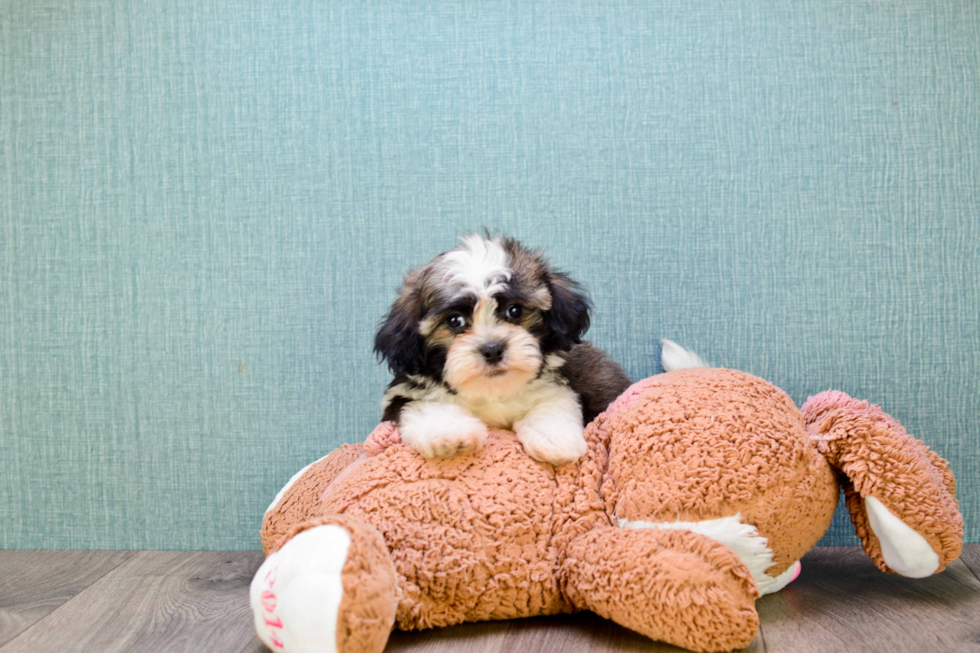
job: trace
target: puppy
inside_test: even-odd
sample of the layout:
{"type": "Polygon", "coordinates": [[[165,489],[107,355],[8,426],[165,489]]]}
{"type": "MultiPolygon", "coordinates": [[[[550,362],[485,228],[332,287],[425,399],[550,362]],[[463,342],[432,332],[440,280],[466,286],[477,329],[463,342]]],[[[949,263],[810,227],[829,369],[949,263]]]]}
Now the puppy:
{"type": "Polygon", "coordinates": [[[514,430],[530,457],[557,466],[579,459],[587,449],[582,429],[632,383],[621,368],[600,350],[580,338],[590,325],[590,302],[581,287],[564,273],[552,269],[539,251],[527,249],[512,238],[468,235],[460,245],[409,273],[375,336],[375,351],[395,375],[383,398],[383,420],[397,421],[402,439],[426,458],[439,458],[479,449],[487,439],[487,426],[514,430]]]}

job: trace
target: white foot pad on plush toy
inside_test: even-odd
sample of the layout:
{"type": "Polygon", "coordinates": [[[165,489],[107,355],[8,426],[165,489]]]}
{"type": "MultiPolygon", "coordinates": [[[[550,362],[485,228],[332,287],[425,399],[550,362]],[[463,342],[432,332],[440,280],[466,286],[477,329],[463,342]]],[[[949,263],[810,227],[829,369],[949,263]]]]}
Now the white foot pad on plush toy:
{"type": "Polygon", "coordinates": [[[301,532],[265,560],[251,583],[250,600],[259,637],[271,650],[292,653],[334,653],[338,650],[336,634],[339,608],[343,596],[342,573],[351,539],[344,527],[324,525],[301,532]]]}
{"type": "Polygon", "coordinates": [[[925,539],[891,512],[876,497],[864,497],[864,504],[870,527],[879,541],[883,559],[890,569],[901,575],[911,578],[922,578],[932,575],[939,567],[939,556],[925,539]]]}
{"type": "Polygon", "coordinates": [[[788,568],[782,573],[772,578],[772,581],[768,583],[758,582],[760,595],[765,595],[779,591],[798,578],[801,572],[801,563],[798,559],[788,568]]]}
{"type": "Polygon", "coordinates": [[[761,595],[777,592],[797,578],[801,569],[801,563],[796,561],[782,573],[774,577],[765,572],[773,565],[773,552],[768,546],[768,540],[759,534],[755,526],[743,522],[740,512],[736,515],[694,522],[655,522],[618,520],[621,528],[647,528],[688,530],[702,535],[726,546],[735,553],[752,574],[761,595]]]}

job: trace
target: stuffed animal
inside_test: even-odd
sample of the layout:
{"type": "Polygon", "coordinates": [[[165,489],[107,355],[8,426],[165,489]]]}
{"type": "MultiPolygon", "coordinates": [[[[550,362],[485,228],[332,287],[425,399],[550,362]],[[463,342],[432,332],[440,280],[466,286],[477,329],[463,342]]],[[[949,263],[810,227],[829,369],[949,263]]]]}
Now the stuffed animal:
{"type": "Polygon", "coordinates": [[[512,432],[493,430],[483,450],[443,460],[426,460],[401,443],[391,423],[380,424],[364,444],[346,445],[297,473],[275,499],[263,518],[262,539],[267,557],[250,585],[257,634],[274,652],[382,652],[392,629],[423,629],[474,621],[525,617],[589,610],[647,636],[696,651],[720,651],[747,646],[758,632],[757,597],[781,589],[799,573],[799,560],[827,530],[842,486],[854,526],[868,556],[884,571],[920,578],[940,571],[961,553],[962,524],[947,463],[880,409],[839,392],[822,392],[798,409],[783,391],[752,375],[715,367],[668,372],[636,383],[586,428],[588,452],[580,461],[556,468],[530,459],[512,432]]]}

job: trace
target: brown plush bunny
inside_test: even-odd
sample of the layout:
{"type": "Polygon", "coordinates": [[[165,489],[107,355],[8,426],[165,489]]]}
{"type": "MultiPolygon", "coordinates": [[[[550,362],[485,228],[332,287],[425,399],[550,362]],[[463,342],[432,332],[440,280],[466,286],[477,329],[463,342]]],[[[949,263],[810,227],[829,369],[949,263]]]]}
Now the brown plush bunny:
{"type": "Polygon", "coordinates": [[[665,373],[636,383],[587,428],[588,452],[580,461],[556,468],[531,460],[511,432],[493,431],[486,446],[474,454],[428,461],[400,443],[394,426],[383,423],[363,445],[346,445],[298,473],[279,494],[265,515],[261,538],[268,557],[252,582],[251,597],[259,637],[274,651],[359,653],[382,651],[392,628],[419,629],[476,621],[590,610],[647,636],[698,651],[718,651],[747,646],[757,633],[756,597],[783,588],[799,572],[799,560],[826,531],[843,485],[847,505],[866,552],[881,569],[917,578],[940,572],[961,551],[962,525],[948,464],[879,409],[839,392],[821,393],[798,409],[785,393],[755,376],[730,370],[702,368],[665,373]]]}

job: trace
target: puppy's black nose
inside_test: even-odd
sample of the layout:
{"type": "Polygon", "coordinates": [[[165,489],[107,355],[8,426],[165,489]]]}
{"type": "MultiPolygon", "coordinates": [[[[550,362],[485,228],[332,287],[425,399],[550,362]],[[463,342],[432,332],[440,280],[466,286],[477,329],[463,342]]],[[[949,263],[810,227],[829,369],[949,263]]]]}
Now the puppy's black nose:
{"type": "Polygon", "coordinates": [[[497,364],[502,360],[504,353],[504,346],[499,342],[491,342],[483,345],[480,350],[481,353],[487,362],[491,364],[497,364]]]}

